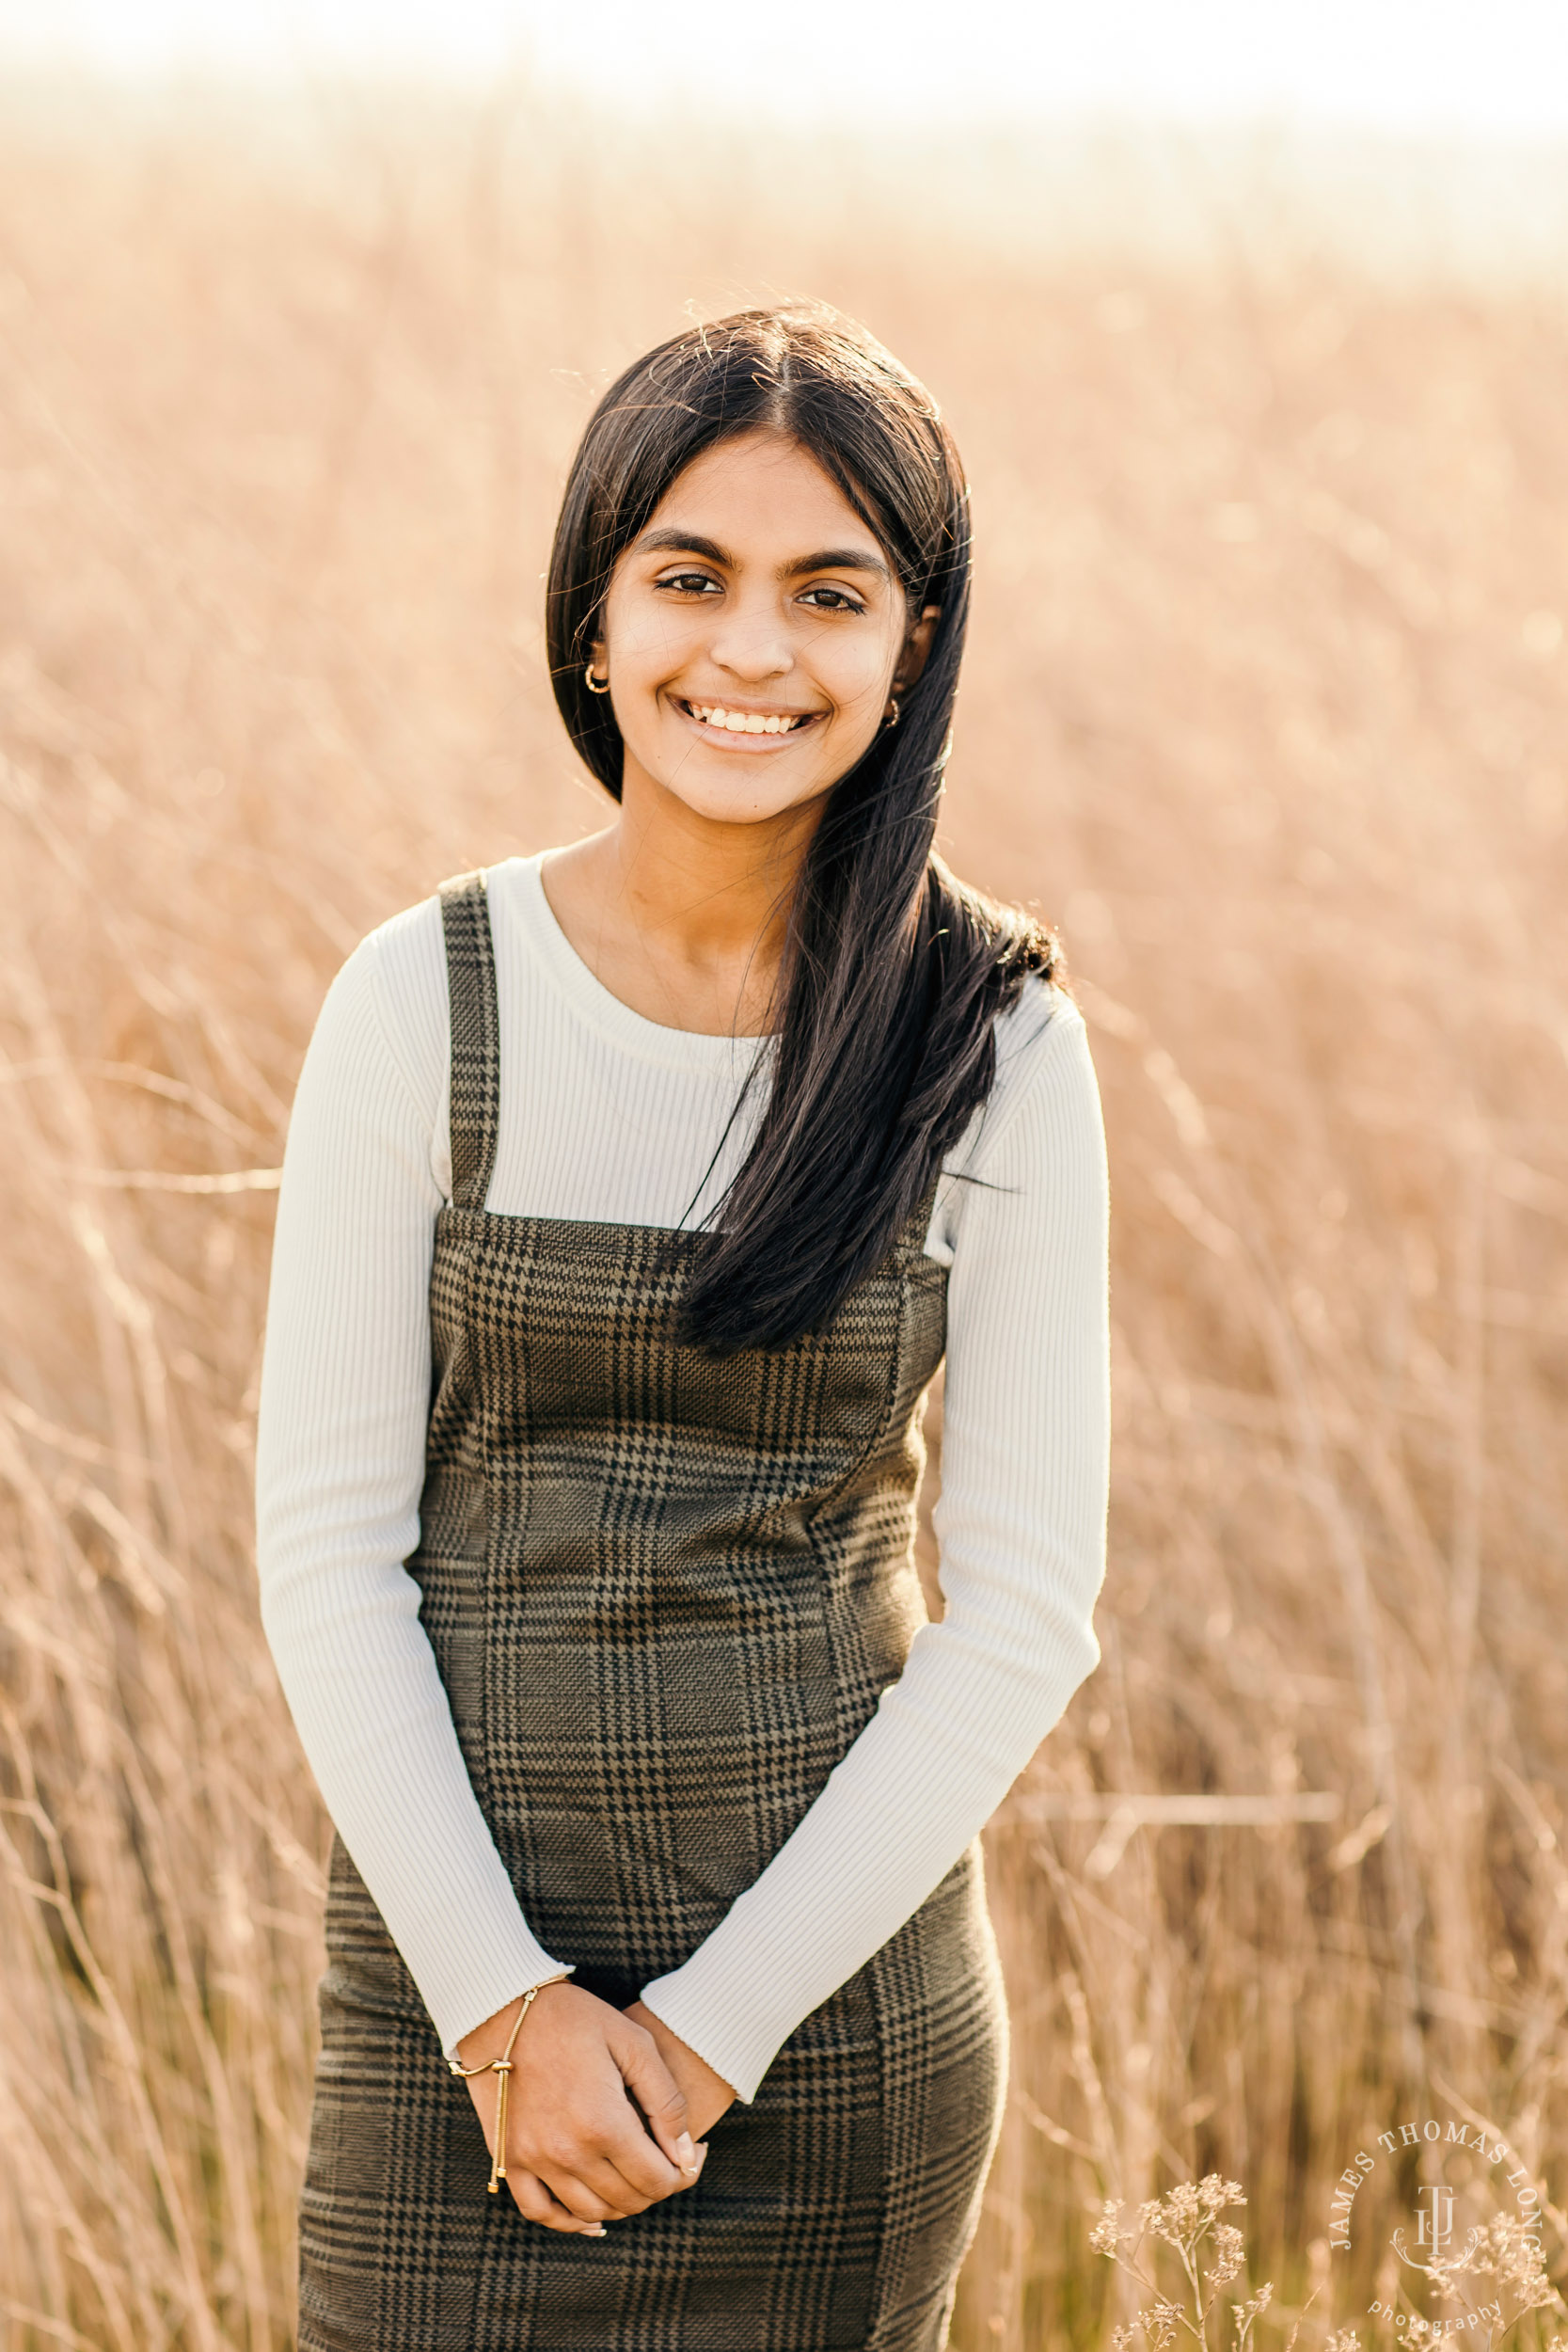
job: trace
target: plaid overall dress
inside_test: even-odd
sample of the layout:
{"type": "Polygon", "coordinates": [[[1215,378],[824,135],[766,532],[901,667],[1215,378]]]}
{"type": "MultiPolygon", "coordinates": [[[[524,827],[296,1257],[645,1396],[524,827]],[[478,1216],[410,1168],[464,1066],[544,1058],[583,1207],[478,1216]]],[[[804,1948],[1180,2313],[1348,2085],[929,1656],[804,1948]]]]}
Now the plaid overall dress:
{"type": "MultiPolygon", "coordinates": [[[[925,1611],[911,1558],[920,1401],[944,1350],[946,1273],[921,1249],[929,1205],[825,1325],[790,1345],[713,1359],[673,1337],[670,1312],[705,1234],[486,1212],[500,1084],[495,973],[483,875],[442,890],[451,1014],[451,1203],[438,1216],[431,1293],[435,1373],[419,1549],[409,1564],[476,1792],[532,1930],[583,1986],[620,2007],[692,1953],[786,1838],[898,1673],[925,1611]]],[[[995,2139],[1006,2068],[1006,2022],[976,1842],[910,1920],[788,2039],[751,2104],[736,2102],[715,2127],[700,2183],[593,2240],[548,2232],[485,2189],[489,2161],[466,2085],[451,2076],[414,1982],[340,1840],[330,1868],[320,2057],[301,2215],[301,2352],[939,2352],[995,2139]]]]}

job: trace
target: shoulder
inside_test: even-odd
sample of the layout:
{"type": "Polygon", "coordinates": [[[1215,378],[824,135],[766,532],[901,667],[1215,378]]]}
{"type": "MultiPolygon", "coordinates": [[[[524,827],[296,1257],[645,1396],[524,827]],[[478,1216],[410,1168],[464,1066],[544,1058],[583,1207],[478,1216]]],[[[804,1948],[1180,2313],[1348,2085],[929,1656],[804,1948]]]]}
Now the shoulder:
{"type": "MultiPolygon", "coordinates": [[[[951,1267],[976,1198],[1002,1211],[1001,1225],[1027,1223],[1048,1200],[1067,1192],[1098,1198],[1105,1189],[1104,1138],[1099,1093],[1083,1016],[1073,999],[1050,980],[1034,976],[995,1026],[996,1073],[992,1089],[946,1158],[926,1245],[927,1254],[951,1267]]],[[[994,1214],[981,1219],[990,1228],[998,1224],[994,1214]]]]}
{"type": "Polygon", "coordinates": [[[336,973],[329,993],[379,995],[385,1002],[416,1004],[432,993],[433,983],[444,996],[446,986],[444,943],[439,896],[434,893],[391,915],[361,937],[336,973]]]}
{"type": "Polygon", "coordinates": [[[445,945],[439,895],[435,892],[390,916],[365,936],[349,961],[363,958],[383,995],[391,1003],[418,1003],[446,992],[445,945]]]}
{"type": "Polygon", "coordinates": [[[334,977],[318,1019],[316,1040],[320,1045],[340,1031],[372,1031],[397,1067],[422,1111],[432,1114],[444,1081],[449,1021],[445,947],[439,897],[435,893],[386,919],[358,942],[334,977]]]}
{"type": "MultiPolygon", "coordinates": [[[[446,936],[439,888],[388,918],[359,941],[335,977],[321,1012],[318,1034],[372,1026],[428,1118],[439,1114],[450,1061],[451,1019],[446,936]]],[[[516,972],[505,950],[538,927],[534,904],[543,898],[534,882],[539,858],[510,857],[484,868],[488,914],[497,954],[498,984],[503,991],[516,972]]]]}
{"type": "Polygon", "coordinates": [[[998,1017],[995,1025],[999,1083],[1004,1083],[1008,1072],[1038,1060],[1043,1041],[1049,1036],[1058,1049],[1062,1039],[1074,1033],[1086,1034],[1083,1016],[1074,999],[1054,980],[1035,973],[1027,977],[1015,1002],[998,1017]]]}
{"type": "Polygon", "coordinates": [[[1032,975],[1013,1005],[997,1019],[995,1030],[996,1074],[990,1094],[964,1138],[962,1165],[973,1172],[1002,1147],[1006,1138],[1022,1123],[1031,1124],[1053,1105],[1062,1110],[1076,1104],[1080,1115],[1092,1109],[1095,1123],[1099,1121],[1099,1100],[1085,1020],[1074,999],[1052,980],[1032,975]]]}

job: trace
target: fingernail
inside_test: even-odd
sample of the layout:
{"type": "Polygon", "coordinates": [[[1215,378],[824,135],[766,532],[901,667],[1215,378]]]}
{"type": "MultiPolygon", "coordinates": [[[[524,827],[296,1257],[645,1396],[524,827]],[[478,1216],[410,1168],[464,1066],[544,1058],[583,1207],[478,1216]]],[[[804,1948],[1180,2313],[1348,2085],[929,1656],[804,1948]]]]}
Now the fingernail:
{"type": "Polygon", "coordinates": [[[602,2238],[606,2233],[604,2224],[594,2224],[586,2227],[580,2233],[602,2238]]]}
{"type": "Polygon", "coordinates": [[[675,2142],[677,2157],[682,2169],[689,2172],[696,2169],[696,2153],[694,2144],[689,2133],[682,2133],[675,2142]]]}

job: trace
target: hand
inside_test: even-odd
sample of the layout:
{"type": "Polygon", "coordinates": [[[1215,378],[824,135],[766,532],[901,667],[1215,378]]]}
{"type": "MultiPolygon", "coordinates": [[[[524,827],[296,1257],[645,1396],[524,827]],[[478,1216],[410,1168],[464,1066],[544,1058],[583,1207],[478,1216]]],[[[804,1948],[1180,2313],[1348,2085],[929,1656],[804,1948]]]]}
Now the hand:
{"type": "MultiPolygon", "coordinates": [[[[605,2002],[562,1979],[537,1993],[515,2042],[508,2095],[507,2185],[527,2218],[564,2233],[604,2235],[604,2222],[635,2214],[696,2181],[706,2152],[692,2145],[685,2099],[648,2030],[605,2002]]],[[[515,2000],[457,2043],[457,2056],[466,2067],[481,2066],[502,2053],[518,2011],[515,2000]]],[[[492,2154],[499,2077],[487,2072],[467,2083],[492,2154]]]]}
{"type": "Polygon", "coordinates": [[[639,1999],[625,2014],[651,2035],[662,2060],[684,2096],[690,2129],[700,2137],[705,2136],[733,2103],[736,2094],[732,2087],[639,1999]]]}

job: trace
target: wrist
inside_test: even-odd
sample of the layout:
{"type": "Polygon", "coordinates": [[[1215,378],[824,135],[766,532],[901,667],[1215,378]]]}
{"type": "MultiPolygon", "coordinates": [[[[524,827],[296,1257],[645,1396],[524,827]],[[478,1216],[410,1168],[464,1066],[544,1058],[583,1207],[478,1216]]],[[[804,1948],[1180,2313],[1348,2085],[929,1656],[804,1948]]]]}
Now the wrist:
{"type": "Polygon", "coordinates": [[[529,2006],[537,2010],[542,2003],[551,2000],[569,1979],[564,1971],[554,1977],[542,1979],[536,1987],[528,1987],[455,2043],[454,2054],[465,2070],[484,2065],[502,2053],[516,2023],[520,2007],[532,1996],[529,2006]]]}
{"type": "Polygon", "coordinates": [[[714,2090],[733,2100],[736,2095],[735,2088],[712,2067],[691,2044],[686,2042],[640,1998],[626,2012],[652,2034],[667,2063],[676,2060],[687,2072],[696,2073],[714,2090]]]}

